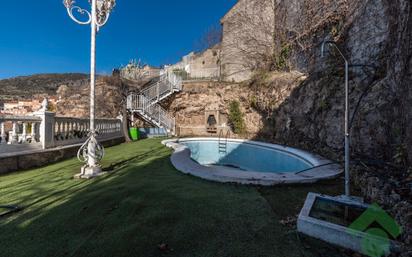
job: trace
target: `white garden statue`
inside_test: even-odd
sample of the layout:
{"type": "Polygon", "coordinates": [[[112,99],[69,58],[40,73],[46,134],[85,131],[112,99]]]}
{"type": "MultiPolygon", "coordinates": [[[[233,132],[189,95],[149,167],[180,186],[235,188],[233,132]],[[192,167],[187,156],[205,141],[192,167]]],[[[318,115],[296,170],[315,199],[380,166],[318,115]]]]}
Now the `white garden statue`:
{"type": "Polygon", "coordinates": [[[48,99],[46,98],[44,98],[43,102],[42,102],[40,111],[42,111],[46,112],[48,109],[48,104],[49,106],[48,101],[48,99]]]}

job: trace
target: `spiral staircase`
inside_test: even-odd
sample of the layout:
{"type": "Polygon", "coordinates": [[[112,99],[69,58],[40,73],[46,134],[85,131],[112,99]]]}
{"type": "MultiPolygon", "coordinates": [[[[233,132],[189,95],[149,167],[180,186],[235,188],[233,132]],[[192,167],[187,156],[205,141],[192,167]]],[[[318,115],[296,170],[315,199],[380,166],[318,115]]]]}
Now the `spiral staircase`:
{"type": "Polygon", "coordinates": [[[164,72],[160,77],[159,80],[146,87],[138,93],[135,93],[128,95],[127,102],[127,108],[131,113],[136,114],[145,121],[159,128],[163,128],[168,134],[175,135],[175,118],[164,109],[160,104],[160,102],[177,92],[181,91],[182,87],[182,79],[173,73],[164,72]]]}

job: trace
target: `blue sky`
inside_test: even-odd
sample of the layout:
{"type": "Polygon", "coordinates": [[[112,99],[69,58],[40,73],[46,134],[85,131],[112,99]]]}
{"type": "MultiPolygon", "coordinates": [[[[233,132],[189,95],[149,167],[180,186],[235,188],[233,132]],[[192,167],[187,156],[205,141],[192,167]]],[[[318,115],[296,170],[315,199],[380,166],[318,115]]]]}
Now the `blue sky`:
{"type": "MultiPolygon", "coordinates": [[[[117,0],[117,6],[108,23],[99,33],[97,41],[97,69],[99,73],[110,73],[113,68],[127,63],[130,59],[140,59],[145,62],[154,65],[158,65],[176,62],[183,55],[191,51],[195,43],[209,27],[218,25],[221,18],[238,0],[178,0],[174,1],[162,0],[117,0]]],[[[41,73],[89,72],[90,26],[82,26],[73,22],[68,16],[61,0],[42,0],[38,1],[28,0],[13,1],[3,1],[0,10],[0,78],[4,78],[41,73]]],[[[80,4],[88,6],[87,0],[76,0],[80,4]]]]}

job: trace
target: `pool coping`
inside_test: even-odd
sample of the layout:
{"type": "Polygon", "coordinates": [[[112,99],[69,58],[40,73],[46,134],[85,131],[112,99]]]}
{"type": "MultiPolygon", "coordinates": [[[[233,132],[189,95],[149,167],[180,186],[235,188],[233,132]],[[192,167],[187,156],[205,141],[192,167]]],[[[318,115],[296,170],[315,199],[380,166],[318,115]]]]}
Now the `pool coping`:
{"type": "Polygon", "coordinates": [[[250,171],[244,171],[240,172],[236,169],[228,167],[216,166],[204,166],[191,159],[191,153],[188,147],[178,142],[197,141],[218,141],[220,138],[212,138],[200,137],[196,138],[170,139],[162,141],[162,144],[174,150],[174,152],[171,156],[171,161],[174,167],[183,173],[192,175],[204,179],[218,182],[229,183],[236,183],[248,185],[258,185],[269,186],[283,184],[295,184],[314,183],[320,180],[331,179],[338,177],[343,171],[340,165],[333,163],[329,160],[317,155],[298,149],[280,145],[249,140],[237,139],[228,139],[228,142],[233,142],[249,144],[263,147],[267,147],[276,150],[285,152],[296,156],[308,162],[313,166],[324,165],[330,163],[330,165],[320,167],[298,173],[269,173],[250,171]]]}

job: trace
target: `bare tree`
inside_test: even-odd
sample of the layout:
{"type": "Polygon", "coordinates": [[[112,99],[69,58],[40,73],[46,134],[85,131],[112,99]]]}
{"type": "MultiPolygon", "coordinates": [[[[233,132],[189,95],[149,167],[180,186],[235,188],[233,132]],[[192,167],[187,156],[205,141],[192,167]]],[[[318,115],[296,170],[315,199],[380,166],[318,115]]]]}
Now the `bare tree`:
{"type": "Polygon", "coordinates": [[[268,0],[252,1],[242,0],[222,19],[224,36],[223,41],[223,59],[226,65],[238,66],[239,71],[243,69],[248,70],[265,69],[269,68],[273,61],[274,43],[274,10],[275,0],[268,0]]]}
{"type": "Polygon", "coordinates": [[[210,27],[209,27],[205,33],[202,36],[195,44],[195,50],[199,52],[201,52],[207,49],[211,48],[220,43],[221,43],[223,34],[222,27],[219,25],[215,25],[210,27]]]}
{"type": "Polygon", "coordinates": [[[137,61],[131,60],[128,65],[120,69],[114,70],[112,77],[106,78],[106,82],[110,83],[117,88],[120,95],[121,114],[123,118],[123,134],[124,132],[126,142],[131,142],[129,134],[129,124],[131,123],[129,117],[129,113],[127,109],[127,98],[133,91],[137,91],[140,87],[144,85],[146,80],[147,74],[146,70],[144,69],[145,65],[143,65],[141,61],[137,61]]]}

